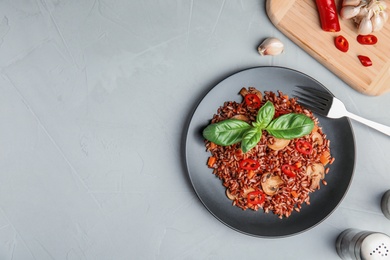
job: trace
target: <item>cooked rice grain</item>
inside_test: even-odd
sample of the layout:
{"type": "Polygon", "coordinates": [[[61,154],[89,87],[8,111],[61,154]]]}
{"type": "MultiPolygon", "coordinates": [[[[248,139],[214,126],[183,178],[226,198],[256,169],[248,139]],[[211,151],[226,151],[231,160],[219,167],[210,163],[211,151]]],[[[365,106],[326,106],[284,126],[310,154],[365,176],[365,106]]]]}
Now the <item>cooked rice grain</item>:
{"type": "MultiPolygon", "coordinates": [[[[324,142],[320,145],[312,140],[312,133],[299,139],[310,142],[313,146],[313,152],[309,155],[304,155],[298,152],[295,148],[296,139],[291,140],[288,146],[278,151],[274,151],[267,147],[267,142],[273,142],[273,138],[264,130],[260,141],[254,148],[244,154],[240,148],[240,143],[229,146],[211,146],[209,141],[205,141],[206,148],[217,160],[213,167],[213,172],[222,182],[223,186],[227,188],[234,197],[232,204],[244,210],[249,209],[255,210],[262,209],[265,213],[272,212],[281,218],[290,216],[293,211],[300,212],[302,208],[302,204],[310,204],[310,193],[316,191],[310,188],[311,182],[310,178],[306,174],[306,169],[314,163],[319,163],[321,154],[325,151],[330,152],[330,141],[326,139],[326,135],[322,131],[317,118],[315,118],[312,112],[302,107],[295,98],[289,98],[280,91],[276,93],[267,90],[263,94],[262,104],[269,100],[275,105],[275,111],[284,111],[304,114],[310,117],[318,127],[318,132],[323,137],[324,142]],[[247,192],[253,190],[261,190],[261,183],[263,178],[265,178],[265,173],[271,173],[280,177],[284,182],[276,194],[272,196],[266,195],[266,199],[262,204],[254,205],[247,203],[247,192]],[[260,164],[259,169],[255,170],[255,174],[249,178],[246,170],[239,168],[239,162],[246,158],[256,159],[260,164]],[[299,161],[301,165],[295,177],[291,178],[282,173],[281,168],[282,164],[293,164],[299,161]],[[294,196],[291,194],[294,190],[294,196]]],[[[240,103],[232,101],[228,101],[223,104],[212,118],[211,122],[215,123],[232,117],[236,115],[244,115],[252,122],[256,120],[257,110],[249,107],[244,102],[240,103]]],[[[334,157],[330,157],[330,164],[334,162],[334,157]]],[[[326,181],[322,179],[322,185],[327,185],[326,181]]],[[[254,91],[254,88],[249,88],[249,93],[254,91]]],[[[326,175],[330,169],[326,168],[326,175]]]]}

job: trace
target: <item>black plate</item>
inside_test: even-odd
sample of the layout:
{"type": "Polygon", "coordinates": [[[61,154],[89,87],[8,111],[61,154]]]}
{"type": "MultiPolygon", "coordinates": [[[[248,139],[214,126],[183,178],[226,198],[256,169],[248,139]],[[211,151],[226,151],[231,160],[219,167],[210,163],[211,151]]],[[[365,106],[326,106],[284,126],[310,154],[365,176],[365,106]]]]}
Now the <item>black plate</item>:
{"type": "Polygon", "coordinates": [[[280,90],[292,97],[294,86],[308,86],[329,92],[325,87],[312,78],[300,72],[280,67],[257,67],[244,70],[230,76],[222,81],[209,91],[197,106],[188,126],[185,148],[188,173],[194,189],[197,195],[206,208],[219,220],[234,230],[250,235],[271,238],[288,236],[302,232],[317,225],[332,213],[339,204],[345,195],[352,179],[355,162],[355,145],[353,133],[349,119],[330,119],[316,115],[319,119],[320,123],[330,142],[331,152],[336,161],[331,165],[330,173],[326,176],[327,186],[322,185],[321,189],[310,195],[311,205],[302,205],[301,212],[293,212],[289,218],[280,219],[272,213],[265,214],[262,210],[257,211],[249,210],[244,211],[232,204],[225,194],[225,189],[220,181],[206,165],[207,159],[210,154],[205,149],[202,131],[218,108],[226,101],[243,101],[238,93],[242,87],[248,87],[252,86],[262,91],[275,91],[280,90]]]}

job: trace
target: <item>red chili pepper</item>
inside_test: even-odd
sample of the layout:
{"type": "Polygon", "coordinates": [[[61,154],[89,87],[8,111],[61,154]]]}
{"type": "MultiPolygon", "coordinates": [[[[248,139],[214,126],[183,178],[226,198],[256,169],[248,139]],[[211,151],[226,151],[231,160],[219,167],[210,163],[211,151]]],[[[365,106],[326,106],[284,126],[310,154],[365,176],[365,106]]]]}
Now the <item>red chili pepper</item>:
{"type": "Polygon", "coordinates": [[[247,203],[255,205],[263,203],[265,200],[265,195],[262,191],[256,190],[258,191],[255,191],[248,193],[247,198],[247,203]]]}
{"type": "Polygon", "coordinates": [[[362,65],[366,67],[371,66],[372,66],[372,62],[370,58],[366,56],[360,55],[358,55],[358,57],[362,65]]]}
{"type": "Polygon", "coordinates": [[[245,97],[245,101],[246,103],[249,107],[258,108],[261,106],[261,101],[259,97],[255,94],[246,94],[245,97]]]}
{"type": "Polygon", "coordinates": [[[240,161],[239,165],[241,169],[249,170],[253,170],[257,169],[260,165],[258,161],[251,159],[245,159],[241,161],[240,161]]]}
{"type": "Polygon", "coordinates": [[[343,52],[347,52],[349,48],[349,43],[346,38],[341,35],[340,35],[335,38],[335,44],[336,48],[343,52]]]}
{"type": "Polygon", "coordinates": [[[357,37],[357,41],[361,44],[368,45],[372,45],[376,44],[378,40],[376,36],[374,35],[358,35],[357,37]]]}
{"type": "Polygon", "coordinates": [[[295,146],[298,151],[299,152],[306,155],[310,154],[312,152],[313,148],[311,144],[312,143],[310,143],[306,141],[300,140],[295,143],[295,146]]]}
{"type": "Polygon", "coordinates": [[[295,177],[296,175],[297,174],[293,173],[299,169],[294,165],[284,164],[281,169],[283,173],[290,177],[295,177]]]}
{"type": "Polygon", "coordinates": [[[340,26],[338,16],[338,14],[334,0],[316,0],[316,3],[320,19],[322,29],[325,31],[332,32],[336,32],[340,31],[340,26]]]}

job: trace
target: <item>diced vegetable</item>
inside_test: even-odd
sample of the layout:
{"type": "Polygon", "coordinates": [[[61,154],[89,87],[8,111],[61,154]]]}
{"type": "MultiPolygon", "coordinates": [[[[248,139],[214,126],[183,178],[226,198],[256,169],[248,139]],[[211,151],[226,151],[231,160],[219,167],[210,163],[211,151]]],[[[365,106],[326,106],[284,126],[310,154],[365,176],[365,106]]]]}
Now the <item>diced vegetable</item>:
{"type": "Polygon", "coordinates": [[[249,170],[247,174],[248,179],[250,179],[254,177],[255,173],[255,171],[253,170],[249,170]]]}
{"type": "Polygon", "coordinates": [[[366,56],[362,55],[358,55],[358,58],[363,66],[367,67],[372,66],[373,63],[372,62],[370,58],[366,56]]]}
{"type": "Polygon", "coordinates": [[[211,142],[210,141],[209,149],[212,150],[216,148],[217,146],[215,143],[211,142]]]}
{"type": "Polygon", "coordinates": [[[258,191],[255,191],[248,193],[247,198],[247,203],[255,205],[263,203],[265,200],[265,195],[262,191],[256,190],[258,191]]]}
{"type": "Polygon", "coordinates": [[[328,164],[330,161],[330,153],[329,151],[325,151],[321,154],[320,159],[320,161],[324,166],[328,164]]]}
{"type": "Polygon", "coordinates": [[[311,144],[312,143],[310,143],[306,141],[300,140],[295,143],[295,146],[298,152],[299,152],[306,155],[310,154],[312,152],[313,148],[311,144]]]}
{"type": "Polygon", "coordinates": [[[294,198],[298,198],[298,193],[297,192],[293,190],[293,191],[290,192],[291,194],[294,198]]]}
{"type": "Polygon", "coordinates": [[[295,172],[297,169],[298,168],[294,165],[285,164],[281,166],[283,167],[281,168],[283,173],[289,177],[294,177],[296,176],[295,172]]]}
{"type": "Polygon", "coordinates": [[[208,159],[208,164],[207,162],[208,167],[212,168],[216,161],[216,157],[210,156],[208,159]]]}
{"type": "Polygon", "coordinates": [[[240,161],[239,165],[241,169],[250,170],[254,170],[258,168],[260,166],[258,161],[251,159],[245,159],[241,161],[240,161]]]}
{"type": "Polygon", "coordinates": [[[374,35],[359,35],[357,36],[357,40],[360,44],[367,45],[372,45],[376,44],[378,40],[376,36],[374,35]]]}
{"type": "Polygon", "coordinates": [[[247,94],[245,97],[245,103],[250,107],[255,108],[259,108],[261,105],[261,101],[259,97],[255,94],[247,94]]]}
{"type": "Polygon", "coordinates": [[[335,38],[335,44],[336,48],[343,52],[347,52],[349,48],[349,43],[346,38],[341,35],[340,35],[335,38]]]}

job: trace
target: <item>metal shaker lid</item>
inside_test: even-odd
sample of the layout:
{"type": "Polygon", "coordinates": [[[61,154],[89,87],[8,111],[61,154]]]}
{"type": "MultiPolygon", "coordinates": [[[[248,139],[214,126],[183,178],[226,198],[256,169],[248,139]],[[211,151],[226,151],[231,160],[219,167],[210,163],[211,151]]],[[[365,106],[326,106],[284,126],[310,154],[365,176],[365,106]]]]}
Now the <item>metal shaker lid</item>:
{"type": "Polygon", "coordinates": [[[362,241],[361,248],[360,252],[362,259],[373,260],[379,259],[381,260],[385,260],[389,259],[390,260],[390,237],[382,233],[373,233],[369,235],[362,241]]]}

